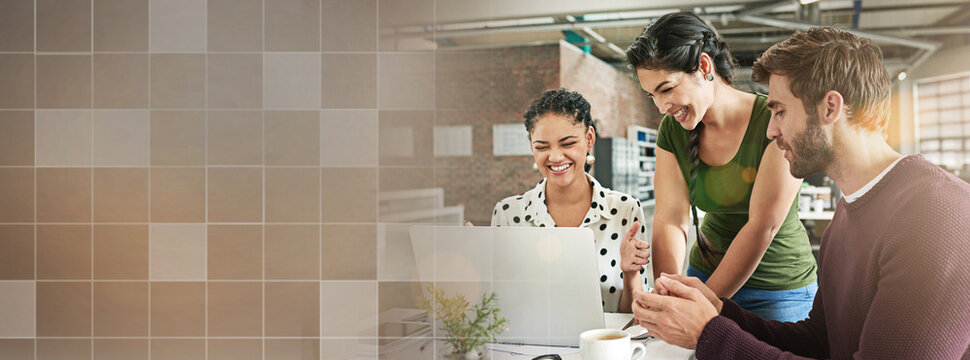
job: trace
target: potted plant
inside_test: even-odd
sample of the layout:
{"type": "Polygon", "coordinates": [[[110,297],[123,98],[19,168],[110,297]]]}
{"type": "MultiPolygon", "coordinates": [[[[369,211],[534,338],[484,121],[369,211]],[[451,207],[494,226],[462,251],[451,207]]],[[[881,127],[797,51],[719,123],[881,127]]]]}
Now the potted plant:
{"type": "Polygon", "coordinates": [[[449,355],[451,359],[479,359],[483,354],[483,345],[489,342],[494,342],[496,336],[507,330],[506,321],[497,305],[498,298],[494,292],[483,294],[479,303],[473,306],[465,298],[463,294],[447,295],[445,291],[430,284],[426,289],[427,296],[419,298],[419,305],[441,323],[440,329],[444,332],[444,342],[449,346],[451,351],[449,355]]]}

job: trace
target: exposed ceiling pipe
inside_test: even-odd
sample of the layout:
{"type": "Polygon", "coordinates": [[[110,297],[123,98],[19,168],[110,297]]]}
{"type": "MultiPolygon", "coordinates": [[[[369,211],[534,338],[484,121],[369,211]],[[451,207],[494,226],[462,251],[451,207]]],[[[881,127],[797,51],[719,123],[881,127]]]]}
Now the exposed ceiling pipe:
{"type": "MultiPolygon", "coordinates": [[[[902,71],[911,72],[924,62],[941,47],[941,44],[931,41],[908,38],[909,37],[887,35],[861,31],[854,29],[844,30],[858,36],[865,37],[877,42],[890,43],[915,48],[917,49],[917,53],[908,63],[902,71]]],[[[771,18],[759,15],[740,15],[736,18],[740,21],[789,29],[802,31],[806,31],[818,25],[786,20],[771,18]]]]}
{"type": "MultiPolygon", "coordinates": [[[[858,36],[865,37],[877,42],[894,44],[904,46],[935,51],[941,46],[939,43],[931,41],[898,36],[887,35],[851,29],[844,30],[858,36]]],[[[814,24],[780,19],[757,15],[736,15],[737,20],[755,24],[771,26],[788,29],[802,31],[806,31],[820,25],[814,24]]]]}

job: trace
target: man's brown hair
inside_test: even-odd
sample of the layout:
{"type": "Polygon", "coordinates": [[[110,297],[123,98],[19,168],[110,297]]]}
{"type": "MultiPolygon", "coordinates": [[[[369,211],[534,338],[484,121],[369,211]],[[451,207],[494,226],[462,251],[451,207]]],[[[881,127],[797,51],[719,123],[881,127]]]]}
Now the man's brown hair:
{"type": "Polygon", "coordinates": [[[890,112],[890,78],[882,62],[882,53],[879,47],[866,38],[859,37],[843,30],[830,27],[815,27],[804,33],[798,33],[766,50],[753,65],[752,79],[766,85],[771,74],[789,77],[792,94],[800,99],[809,114],[815,114],[817,105],[828,91],[835,90],[842,95],[847,111],[849,123],[857,127],[886,134],[890,112]]]}

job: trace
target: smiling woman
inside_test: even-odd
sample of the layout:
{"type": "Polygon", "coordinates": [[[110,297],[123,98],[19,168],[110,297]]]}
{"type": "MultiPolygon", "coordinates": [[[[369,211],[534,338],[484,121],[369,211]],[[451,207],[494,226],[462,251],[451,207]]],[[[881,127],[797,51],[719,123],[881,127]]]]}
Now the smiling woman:
{"type": "Polygon", "coordinates": [[[584,170],[596,160],[589,153],[595,141],[595,132],[590,115],[590,104],[578,93],[559,89],[547,91],[531,105],[524,115],[535,163],[533,167],[545,177],[532,189],[520,195],[511,196],[497,203],[492,215],[491,226],[574,227],[587,227],[593,230],[596,245],[604,310],[610,312],[630,312],[632,300],[631,290],[635,285],[641,288],[646,283],[633,276],[623,276],[623,272],[642,272],[649,259],[648,245],[644,240],[645,227],[641,223],[644,216],[639,201],[630,195],[604,188],[584,170]],[[621,248],[635,255],[628,262],[619,263],[621,248]]]}
{"type": "MultiPolygon", "coordinates": [[[[653,227],[654,276],[681,273],[687,228],[696,234],[697,242],[689,254],[688,275],[700,278],[720,297],[733,298],[743,307],[769,319],[796,321],[806,317],[815,296],[816,266],[805,229],[797,217],[797,195],[801,181],[789,174],[787,162],[778,146],[765,136],[770,115],[765,96],[742,92],[732,87],[733,59],[727,46],[711,25],[689,11],[664,15],[648,26],[626,52],[628,62],[635,71],[642,88],[665,116],[659,126],[655,184],[656,204],[653,227]],[[707,212],[702,225],[698,222],[697,208],[707,212]]],[[[623,257],[635,258],[634,254],[623,253],[623,257]]]]}

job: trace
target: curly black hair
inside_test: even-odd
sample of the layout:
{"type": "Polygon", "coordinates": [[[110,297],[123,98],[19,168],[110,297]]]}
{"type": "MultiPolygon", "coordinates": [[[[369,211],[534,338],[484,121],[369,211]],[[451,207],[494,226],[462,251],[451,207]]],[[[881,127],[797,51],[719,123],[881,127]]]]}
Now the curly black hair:
{"type": "Polygon", "coordinates": [[[595,127],[590,114],[590,104],[577,92],[571,91],[561,88],[556,90],[548,90],[539,98],[533,102],[523,116],[525,120],[525,126],[531,138],[531,134],[538,118],[548,113],[554,113],[573,117],[574,124],[582,124],[587,127],[593,127],[595,132],[595,127]]]}

